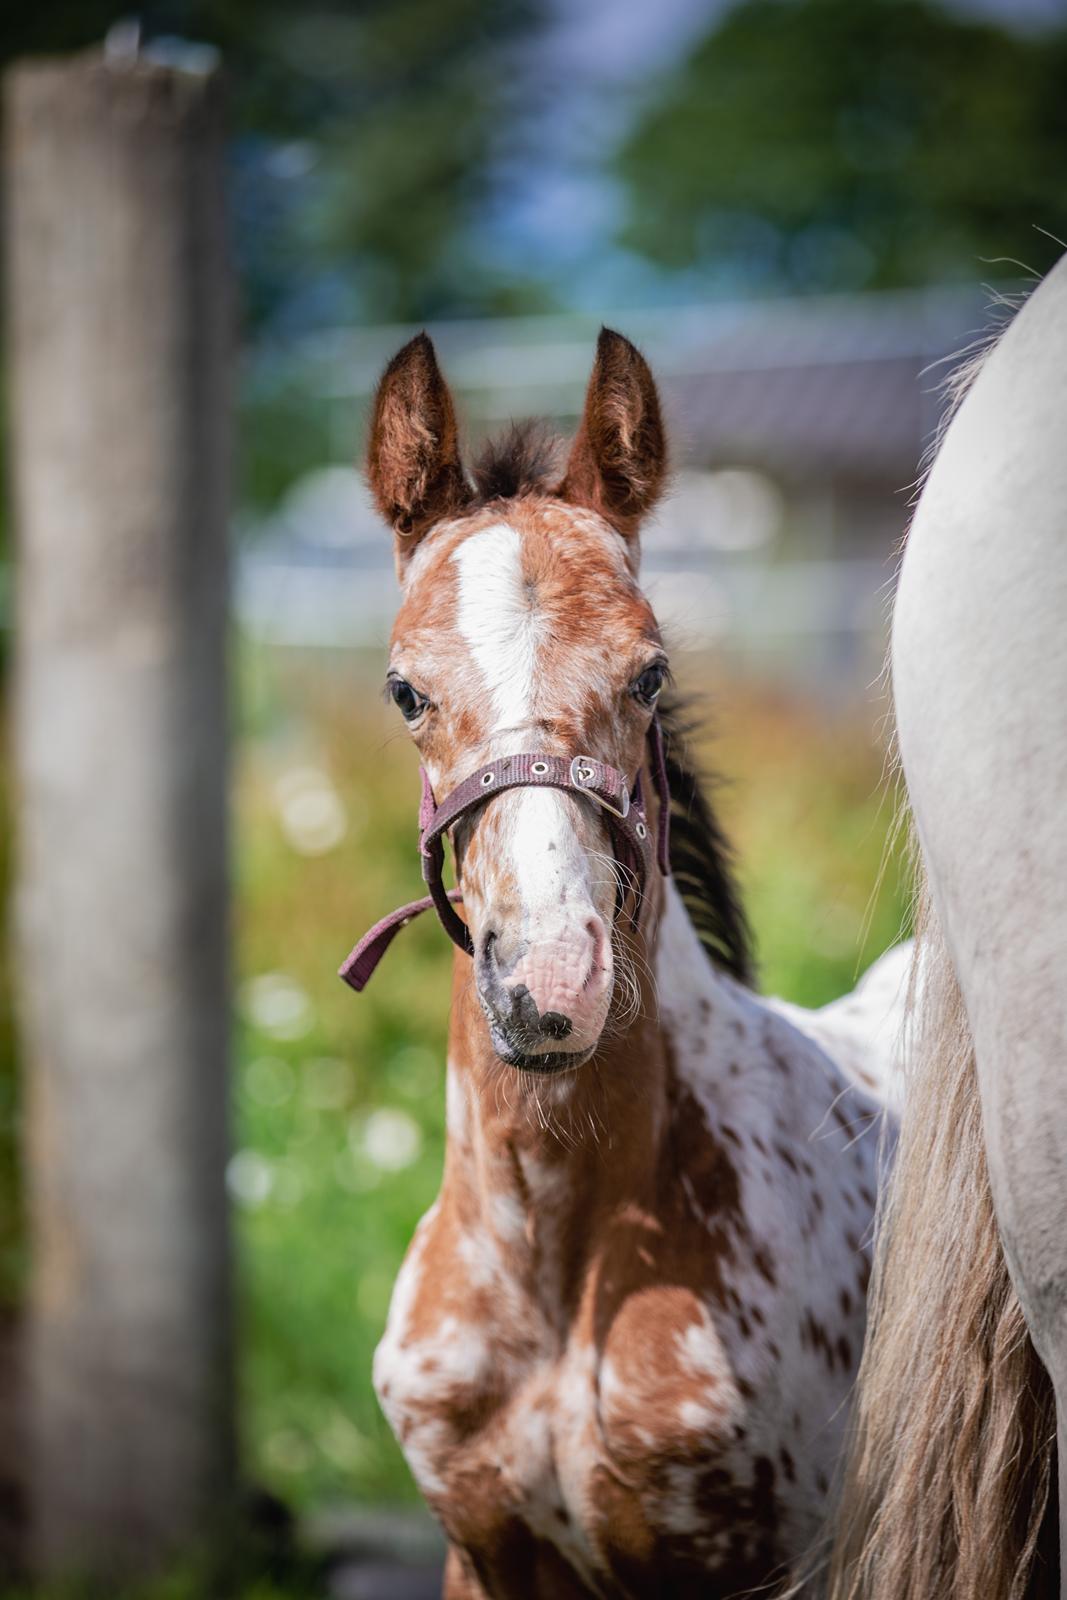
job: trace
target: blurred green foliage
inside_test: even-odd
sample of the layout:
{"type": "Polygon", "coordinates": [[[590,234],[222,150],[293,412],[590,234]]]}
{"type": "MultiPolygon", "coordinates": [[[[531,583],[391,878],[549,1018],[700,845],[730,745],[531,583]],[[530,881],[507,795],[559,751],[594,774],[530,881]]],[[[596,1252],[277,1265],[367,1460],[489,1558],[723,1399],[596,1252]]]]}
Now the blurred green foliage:
{"type": "MultiPolygon", "coordinates": [[[[715,14],[679,63],[655,81],[641,80],[638,61],[608,101],[596,94],[597,71],[546,40],[561,15],[547,0],[306,0],[146,0],[137,10],[146,40],[177,36],[218,46],[229,74],[232,104],[231,204],[247,328],[282,336],[325,325],[531,311],[584,298],[568,255],[531,247],[525,206],[546,217],[545,231],[582,237],[583,278],[639,257],[653,273],[637,280],[651,294],[837,289],[974,278],[984,260],[1007,258],[1043,271],[1059,251],[1039,230],[1067,234],[1067,205],[1060,176],[1067,153],[1067,26],[1027,33],[927,0],[747,0],[715,14]],[[574,210],[573,181],[602,197],[602,222],[574,210]],[[550,136],[556,99],[585,129],[559,141],[550,136]]],[[[97,43],[124,9],[118,0],[40,0],[34,6],[8,7],[0,24],[0,64],[24,54],[67,52],[97,43]]]]}
{"type": "MultiPolygon", "coordinates": [[[[416,1220],[437,1193],[443,1156],[444,1064],[452,947],[430,917],[406,929],[365,994],[356,998],[334,975],[356,937],[384,912],[421,892],[416,849],[417,766],[395,712],[378,700],[377,664],[358,660],[326,671],[258,653],[247,661],[245,703],[252,708],[254,733],[242,745],[237,787],[240,1050],[236,1089],[236,1165],[241,1271],[243,1411],[249,1457],[258,1479],[298,1506],[344,1494],[396,1501],[414,1490],[370,1388],[370,1367],[394,1276],[416,1220]],[[318,854],[294,846],[295,798],[324,782],[339,800],[345,836],[318,854]]],[[[763,986],[811,1006],[850,989],[860,970],[899,935],[905,912],[895,865],[874,893],[893,807],[881,789],[881,757],[865,724],[736,682],[725,682],[716,663],[691,661],[683,669],[683,687],[716,688],[716,736],[697,741],[697,754],[726,777],[716,800],[738,849],[742,881],[757,933],[763,986]]]]}
{"type": "Polygon", "coordinates": [[[749,288],[825,289],[912,284],[975,277],[991,256],[1045,270],[1063,249],[1037,231],[1043,228],[1067,238],[1067,193],[1062,180],[1067,147],[1067,28],[1028,36],[919,0],[745,0],[717,23],[651,96],[618,157],[627,195],[624,243],[665,267],[748,283],[749,288]]]}
{"type": "Polygon", "coordinates": [[[377,976],[372,993],[358,999],[336,978],[336,968],[366,924],[421,890],[416,850],[417,776],[410,751],[379,700],[379,685],[365,665],[352,675],[278,672],[276,659],[260,654],[247,658],[246,698],[260,735],[244,744],[237,789],[239,1003],[241,1019],[237,1101],[237,1128],[244,1351],[242,1378],[248,1449],[260,1479],[297,1504],[340,1493],[395,1500],[410,1494],[408,1476],[370,1390],[370,1358],[385,1318],[392,1278],[416,1220],[436,1193],[443,1152],[443,1042],[448,1010],[449,954],[439,930],[424,918],[377,976]],[[303,784],[313,794],[328,785],[340,802],[345,838],[319,855],[297,847],[285,824],[303,784]],[[382,1128],[400,1142],[392,1153],[380,1150],[382,1128]]]}
{"type": "Polygon", "coordinates": [[[336,460],[339,451],[331,432],[332,420],[329,402],[312,395],[282,368],[252,383],[245,373],[238,397],[238,502],[242,515],[262,515],[275,509],[287,491],[306,474],[336,460]]]}
{"type": "Polygon", "coordinates": [[[118,0],[37,0],[36,5],[7,8],[0,26],[0,63],[28,54],[63,53],[98,44],[116,18],[138,16],[146,41],[176,36],[219,48],[230,80],[234,142],[231,188],[245,315],[253,329],[284,313],[300,322],[386,319],[530,308],[545,300],[539,287],[491,271],[479,244],[478,223],[494,184],[491,154],[500,150],[515,82],[514,55],[541,13],[536,0],[364,0],[308,0],[296,8],[287,0],[146,0],[131,11],[118,0]]]}

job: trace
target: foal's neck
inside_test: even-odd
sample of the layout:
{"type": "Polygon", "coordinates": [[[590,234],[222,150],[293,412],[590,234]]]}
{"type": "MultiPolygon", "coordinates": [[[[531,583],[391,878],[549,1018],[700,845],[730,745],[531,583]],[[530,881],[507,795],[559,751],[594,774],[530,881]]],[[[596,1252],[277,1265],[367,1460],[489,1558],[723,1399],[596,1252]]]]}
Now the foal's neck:
{"type": "MultiPolygon", "coordinates": [[[[469,959],[457,953],[448,1067],[448,1137],[444,1195],[469,1237],[481,1237],[487,1250],[505,1259],[510,1272],[527,1279],[535,1296],[566,1314],[580,1288],[590,1253],[596,1249],[602,1221],[628,1207],[651,1208],[673,1093],[671,1043],[663,1015],[671,963],[659,963],[659,1005],[649,976],[656,968],[656,943],[650,939],[635,967],[641,989],[639,1015],[618,1032],[608,1034],[592,1060],[576,1070],[541,1078],[506,1067],[494,1053],[470,980],[469,959]]],[[[679,901],[677,906],[710,983],[715,981],[679,901]]],[[[668,903],[665,934],[671,944],[679,937],[670,927],[677,914],[668,903]]],[[[693,973],[682,972],[678,981],[692,983],[693,973]]]]}

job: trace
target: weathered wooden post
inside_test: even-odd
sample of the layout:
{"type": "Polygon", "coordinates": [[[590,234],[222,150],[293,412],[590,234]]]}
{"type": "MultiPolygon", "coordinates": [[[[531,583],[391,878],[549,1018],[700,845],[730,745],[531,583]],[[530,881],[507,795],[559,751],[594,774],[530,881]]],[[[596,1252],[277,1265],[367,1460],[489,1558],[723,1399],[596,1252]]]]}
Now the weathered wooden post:
{"type": "Polygon", "coordinates": [[[224,224],[222,91],[218,77],[95,52],[65,61],[18,64],[6,80],[8,336],[16,526],[15,751],[18,825],[17,966],[27,1110],[26,1145],[33,1260],[27,1352],[33,1559],[39,1570],[136,1571],[209,1538],[232,1487],[230,1284],[224,1173],[227,1146],[226,537],[230,442],[231,294],[224,224]]]}

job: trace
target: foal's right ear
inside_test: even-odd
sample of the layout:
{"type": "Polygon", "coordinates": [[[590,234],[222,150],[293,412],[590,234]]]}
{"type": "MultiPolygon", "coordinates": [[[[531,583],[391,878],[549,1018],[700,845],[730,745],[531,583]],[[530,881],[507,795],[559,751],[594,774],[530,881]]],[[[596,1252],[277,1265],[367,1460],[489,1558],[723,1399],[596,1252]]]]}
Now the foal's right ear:
{"type": "Polygon", "coordinates": [[[472,496],[459,455],[457,425],[452,398],[439,367],[431,340],[423,331],[402,348],[388,365],[377,388],[371,425],[368,454],[368,479],[379,510],[395,531],[398,562],[402,568],[424,534],[439,521],[462,510],[472,496]]]}

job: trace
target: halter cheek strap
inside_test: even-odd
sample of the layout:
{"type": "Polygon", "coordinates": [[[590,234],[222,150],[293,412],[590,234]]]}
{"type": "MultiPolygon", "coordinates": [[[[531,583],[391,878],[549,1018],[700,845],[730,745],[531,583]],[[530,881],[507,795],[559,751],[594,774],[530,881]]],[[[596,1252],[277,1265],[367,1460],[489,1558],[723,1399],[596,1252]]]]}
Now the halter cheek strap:
{"type": "MultiPolygon", "coordinates": [[[[415,917],[433,907],[450,938],[469,955],[474,955],[469,929],[453,907],[463,898],[460,890],[447,890],[443,880],[445,835],[458,820],[486,804],[496,795],[518,787],[546,787],[577,794],[598,805],[606,814],[615,857],[621,870],[620,903],[626,899],[626,889],[633,889],[632,919],[636,925],[652,863],[652,842],[642,795],[640,771],[631,787],[624,775],[608,765],[584,756],[564,757],[533,753],[502,757],[478,769],[459,784],[438,805],[424,768],[419,820],[422,874],[429,890],[428,896],[398,909],[376,924],[358,943],[338,973],[357,993],[365,986],[396,934],[415,917]]],[[[669,875],[669,787],[662,732],[658,719],[654,717],[648,733],[650,770],[659,805],[655,856],[661,873],[669,875]]]]}

